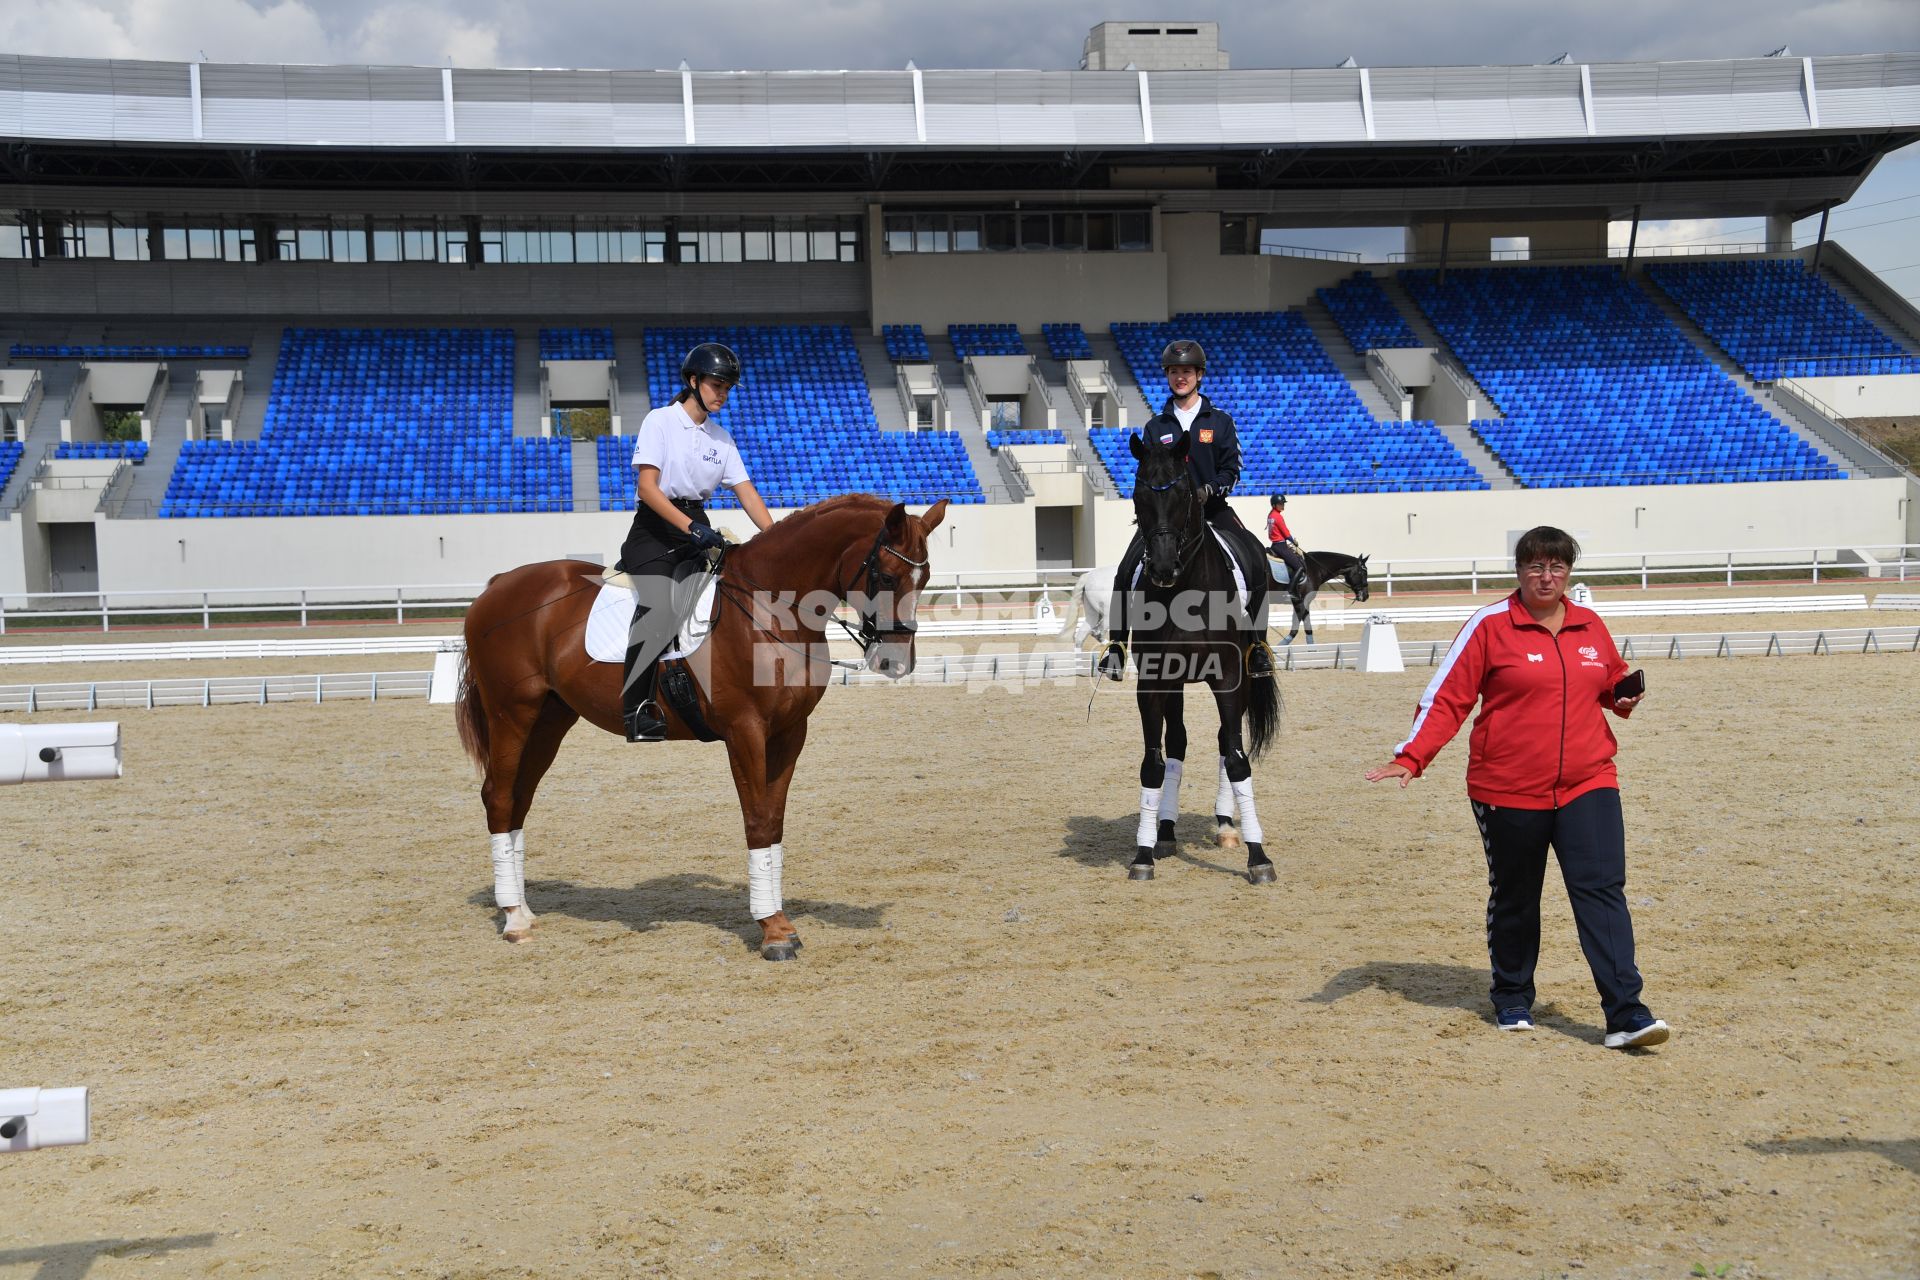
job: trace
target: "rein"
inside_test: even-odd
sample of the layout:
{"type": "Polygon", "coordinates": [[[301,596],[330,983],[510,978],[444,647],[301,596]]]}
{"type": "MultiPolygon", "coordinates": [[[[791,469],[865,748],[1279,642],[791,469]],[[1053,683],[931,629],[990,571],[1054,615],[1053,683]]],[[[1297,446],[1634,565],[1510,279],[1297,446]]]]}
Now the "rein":
{"type": "MultiPolygon", "coordinates": [[[[883,637],[902,635],[913,636],[917,631],[917,624],[895,620],[895,625],[881,629],[877,609],[872,613],[862,612],[858,631],[836,615],[826,619],[839,627],[862,649],[861,660],[827,659],[832,667],[859,672],[868,668],[864,654],[883,637]]],[[[871,599],[882,591],[892,591],[898,584],[897,576],[879,571],[879,554],[884,550],[912,567],[925,568],[929,561],[912,559],[887,542],[883,524],[860,568],[867,573],[867,595],[871,599]]],[[[786,640],[754,619],[752,612],[737,596],[732,582],[722,577],[716,581],[719,598],[739,611],[749,627],[767,636],[776,644],[811,661],[815,658],[804,649],[786,640]]],[[[765,592],[770,589],[742,572],[737,575],[748,589],[765,592]]],[[[835,597],[846,604],[848,587],[841,585],[836,574],[835,597]]]]}

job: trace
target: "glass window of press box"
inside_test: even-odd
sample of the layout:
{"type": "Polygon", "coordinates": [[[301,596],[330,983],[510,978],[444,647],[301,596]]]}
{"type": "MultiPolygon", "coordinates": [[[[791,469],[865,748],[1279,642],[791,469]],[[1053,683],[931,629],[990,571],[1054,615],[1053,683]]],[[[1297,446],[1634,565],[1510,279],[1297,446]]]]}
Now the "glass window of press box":
{"type": "Polygon", "coordinates": [[[974,211],[892,211],[884,214],[884,246],[888,254],[1000,252],[1145,252],[1151,249],[1150,214],[1144,210],[1024,210],[974,211]]]}
{"type": "Polygon", "coordinates": [[[123,261],[328,262],[332,263],[549,264],[776,263],[860,262],[862,219],[858,216],[698,217],[656,220],[557,218],[476,221],[462,218],[399,218],[352,216],[251,216],[245,219],[196,219],[191,223],[164,216],[77,215],[38,211],[0,211],[0,259],[83,259],[123,261]]]}

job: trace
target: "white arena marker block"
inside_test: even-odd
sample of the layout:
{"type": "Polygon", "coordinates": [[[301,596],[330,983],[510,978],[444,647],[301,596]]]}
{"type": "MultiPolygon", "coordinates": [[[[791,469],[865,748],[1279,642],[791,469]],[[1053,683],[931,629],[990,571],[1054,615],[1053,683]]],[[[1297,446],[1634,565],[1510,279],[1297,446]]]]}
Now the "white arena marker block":
{"type": "Polygon", "coordinates": [[[1584,583],[1575,583],[1567,593],[1567,597],[1574,603],[1584,607],[1592,607],[1593,594],[1590,587],[1584,583]]]}
{"type": "Polygon", "coordinates": [[[429,690],[428,703],[433,704],[453,704],[457,699],[461,653],[450,649],[443,649],[435,655],[434,665],[429,690]]]}
{"type": "Polygon", "coordinates": [[[1060,633],[1060,623],[1049,593],[1043,591],[1041,596],[1035,607],[1035,634],[1039,636],[1054,636],[1060,633]]]}
{"type": "Polygon", "coordinates": [[[1360,644],[1358,671],[1374,673],[1397,673],[1405,670],[1394,623],[1380,615],[1374,615],[1364,624],[1360,644]]]}

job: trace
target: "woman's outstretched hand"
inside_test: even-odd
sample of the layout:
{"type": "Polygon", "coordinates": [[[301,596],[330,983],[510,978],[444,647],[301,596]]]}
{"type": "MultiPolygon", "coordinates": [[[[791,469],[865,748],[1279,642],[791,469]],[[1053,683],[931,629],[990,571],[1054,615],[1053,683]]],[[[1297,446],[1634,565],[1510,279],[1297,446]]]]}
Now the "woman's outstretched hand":
{"type": "Polygon", "coordinates": [[[1405,765],[1395,761],[1368,770],[1364,777],[1370,782],[1376,782],[1390,778],[1398,778],[1402,789],[1408,786],[1415,776],[1412,770],[1405,765]]]}

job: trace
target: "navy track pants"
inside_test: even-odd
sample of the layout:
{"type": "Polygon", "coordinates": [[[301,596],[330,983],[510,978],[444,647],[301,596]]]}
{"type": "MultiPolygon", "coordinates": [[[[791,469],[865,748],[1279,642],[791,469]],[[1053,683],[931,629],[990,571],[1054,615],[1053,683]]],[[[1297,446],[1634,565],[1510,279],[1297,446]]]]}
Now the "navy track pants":
{"type": "Polygon", "coordinates": [[[1619,790],[1601,787],[1555,809],[1522,809],[1471,802],[1487,856],[1490,892],[1487,916],[1487,939],[1492,972],[1491,1000],[1496,1011],[1516,1006],[1531,1008],[1535,997],[1534,975],[1540,947],[1541,896],[1549,846],[1557,856],[1570,900],[1580,942],[1601,1000],[1607,1031],[1619,1030],[1634,1013],[1647,1011],[1641,1002],[1642,980],[1635,964],[1633,930],[1625,894],[1625,838],[1619,790]]]}

